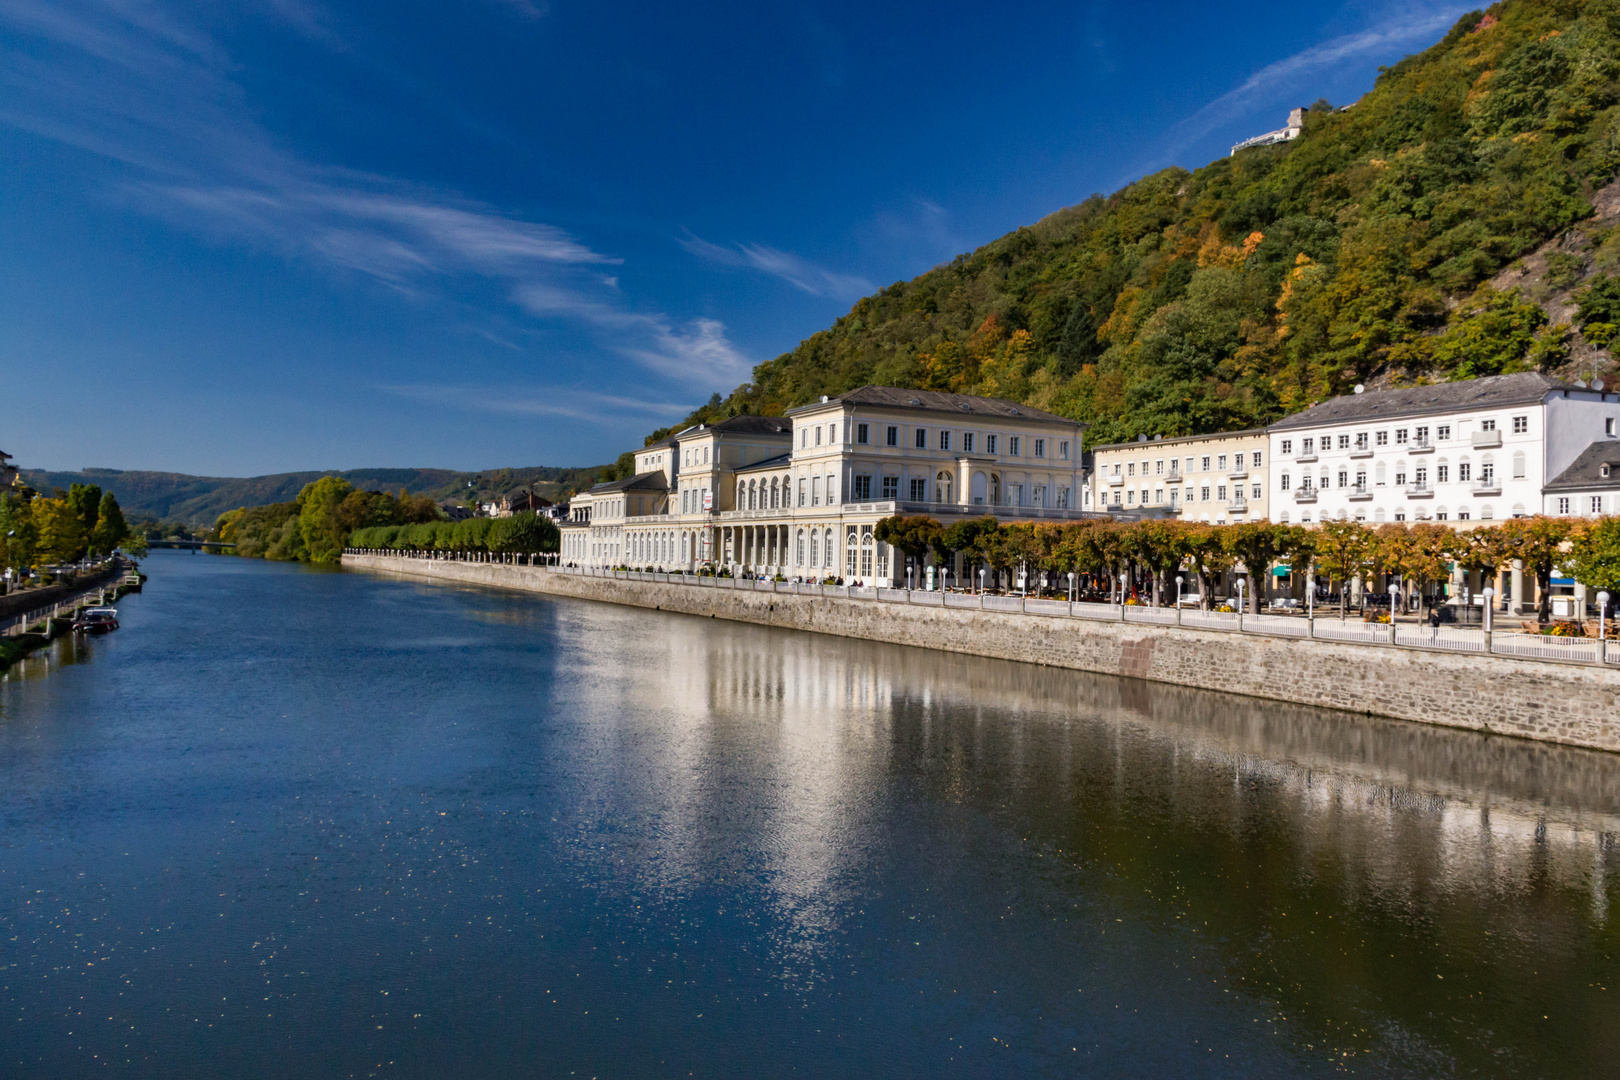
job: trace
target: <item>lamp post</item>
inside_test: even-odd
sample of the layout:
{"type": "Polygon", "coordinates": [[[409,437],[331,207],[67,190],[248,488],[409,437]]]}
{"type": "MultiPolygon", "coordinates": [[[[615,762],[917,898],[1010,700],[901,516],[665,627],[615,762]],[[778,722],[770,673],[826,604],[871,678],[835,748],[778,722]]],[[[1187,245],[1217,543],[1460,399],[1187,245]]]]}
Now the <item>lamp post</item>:
{"type": "Polygon", "coordinates": [[[1606,612],[1610,596],[1607,591],[1600,591],[1596,597],[1599,608],[1599,639],[1597,657],[1599,663],[1606,663],[1606,612]]]}
{"type": "Polygon", "coordinates": [[[908,563],[906,572],[907,582],[907,592],[911,591],[911,586],[913,571],[913,567],[908,563]]]}
{"type": "Polygon", "coordinates": [[[1492,603],[1495,591],[1492,587],[1487,586],[1482,590],[1483,626],[1486,653],[1491,652],[1492,618],[1492,603]]]}
{"type": "Polygon", "coordinates": [[[1235,584],[1238,594],[1238,599],[1237,612],[1239,616],[1239,630],[1242,630],[1243,615],[1246,608],[1244,597],[1246,581],[1242,578],[1238,578],[1235,584]]]}
{"type": "Polygon", "coordinates": [[[1176,618],[1178,627],[1182,622],[1182,603],[1183,587],[1185,579],[1184,575],[1178,574],[1175,578],[1177,588],[1176,599],[1176,618]]]}
{"type": "Polygon", "coordinates": [[[986,569],[981,567],[978,574],[979,578],[979,590],[981,597],[985,590],[986,573],[986,569]]]}
{"type": "Polygon", "coordinates": [[[1389,642],[1394,645],[1396,638],[1396,608],[1399,596],[1399,586],[1393,581],[1389,584],[1390,605],[1390,619],[1389,642]]]}
{"type": "Polygon", "coordinates": [[[1071,603],[1075,601],[1075,573],[1071,571],[1067,573],[1068,583],[1068,596],[1071,603]]]}

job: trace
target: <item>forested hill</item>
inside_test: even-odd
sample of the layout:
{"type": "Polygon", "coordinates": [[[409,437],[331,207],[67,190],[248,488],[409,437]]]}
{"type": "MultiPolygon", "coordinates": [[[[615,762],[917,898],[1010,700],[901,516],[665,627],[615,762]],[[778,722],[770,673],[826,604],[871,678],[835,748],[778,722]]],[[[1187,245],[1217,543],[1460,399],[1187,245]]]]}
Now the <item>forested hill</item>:
{"type": "Polygon", "coordinates": [[[339,475],[358,488],[390,491],[405,488],[415,494],[467,503],[528,489],[550,499],[593,483],[603,466],[584,468],[533,467],[496,469],[476,473],[437,469],[396,468],[361,469],[342,472],[299,472],[247,478],[208,477],[161,472],[96,469],[68,472],[23,469],[22,480],[45,494],[58,487],[66,489],[74,483],[90,483],[114,494],[127,515],[208,526],[227,510],[293,501],[305,485],[325,475],[339,475]]]}
{"type": "Polygon", "coordinates": [[[1194,171],[1167,168],[1107,197],[1095,196],[859,302],[831,327],[755,370],[753,381],[694,414],[693,422],[741,412],[769,413],[872,382],[1008,397],[1092,423],[1092,444],[1149,434],[1179,435],[1262,424],[1362,382],[1465,377],[1532,368],[1588,374],[1620,315],[1620,232],[1591,221],[1593,197],[1620,168],[1620,0],[1509,0],[1462,18],[1440,43],[1381,72],[1372,91],[1348,109],[1314,106],[1295,142],[1247,150],[1194,171]]]}

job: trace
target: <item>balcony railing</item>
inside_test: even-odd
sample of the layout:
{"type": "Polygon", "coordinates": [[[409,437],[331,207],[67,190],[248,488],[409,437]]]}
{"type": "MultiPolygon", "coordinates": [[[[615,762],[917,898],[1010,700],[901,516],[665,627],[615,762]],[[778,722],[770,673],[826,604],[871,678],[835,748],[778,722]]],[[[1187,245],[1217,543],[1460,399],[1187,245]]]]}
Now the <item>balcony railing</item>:
{"type": "Polygon", "coordinates": [[[1371,447],[1363,446],[1358,446],[1351,451],[1349,456],[1354,459],[1359,458],[1369,458],[1373,456],[1374,452],[1371,447]]]}
{"type": "Polygon", "coordinates": [[[1295,490],[1293,494],[1296,503],[1313,503],[1317,501],[1318,497],[1318,489],[1307,486],[1295,490]]]}
{"type": "Polygon", "coordinates": [[[1426,498],[1433,497],[1434,493],[1434,489],[1426,482],[1419,482],[1406,485],[1406,495],[1410,498],[1426,498]]]}
{"type": "Polygon", "coordinates": [[[1406,446],[1406,452],[1415,454],[1420,453],[1428,453],[1433,451],[1435,446],[1426,439],[1412,442],[1406,446]]]}
{"type": "Polygon", "coordinates": [[[1472,489],[1475,496],[1482,496],[1501,495],[1502,487],[1500,480],[1493,478],[1482,478],[1475,481],[1472,489]]]}
{"type": "Polygon", "coordinates": [[[1227,504],[1227,508],[1229,512],[1236,513],[1246,513],[1248,508],[1247,500],[1241,497],[1230,500],[1227,504]]]}
{"type": "Polygon", "coordinates": [[[1121,486],[1124,482],[1124,477],[1115,475],[1107,477],[1107,483],[1111,486],[1121,486]]]}
{"type": "Polygon", "coordinates": [[[1302,452],[1294,456],[1293,460],[1300,463],[1313,463],[1318,461],[1318,454],[1313,450],[1302,452]]]}
{"type": "Polygon", "coordinates": [[[1248,474],[1246,467],[1238,466],[1227,474],[1229,480],[1242,480],[1247,478],[1248,474]]]}
{"type": "Polygon", "coordinates": [[[1348,489],[1348,498],[1352,501],[1365,501],[1370,500],[1375,493],[1365,485],[1357,485],[1348,489]]]}
{"type": "Polygon", "coordinates": [[[1487,431],[1476,431],[1471,434],[1471,444],[1474,449],[1483,449],[1496,448],[1502,446],[1502,434],[1499,429],[1487,431]]]}

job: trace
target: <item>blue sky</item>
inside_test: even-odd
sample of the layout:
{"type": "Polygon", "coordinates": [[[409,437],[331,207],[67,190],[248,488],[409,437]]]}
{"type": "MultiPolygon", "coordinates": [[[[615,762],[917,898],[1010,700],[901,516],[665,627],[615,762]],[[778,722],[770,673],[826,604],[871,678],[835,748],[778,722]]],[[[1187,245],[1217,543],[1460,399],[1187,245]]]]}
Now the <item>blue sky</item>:
{"type": "Polygon", "coordinates": [[[1341,104],[1368,90],[1377,67],[1434,42],[1467,7],[1441,4],[1125,3],[632,4],[598,0],[180,3],[157,0],[0,0],[0,446],[27,467],[160,469],[219,475],[373,466],[584,465],[608,460],[825,325],[871,289],[908,277],[1050,212],[1169,164],[1198,166],[1320,96],[1341,104]]]}

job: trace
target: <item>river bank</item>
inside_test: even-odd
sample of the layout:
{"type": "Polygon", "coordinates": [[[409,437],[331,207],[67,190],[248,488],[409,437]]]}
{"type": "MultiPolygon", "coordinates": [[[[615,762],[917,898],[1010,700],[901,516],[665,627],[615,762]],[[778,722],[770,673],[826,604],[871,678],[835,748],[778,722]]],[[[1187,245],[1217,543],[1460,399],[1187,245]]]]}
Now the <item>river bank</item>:
{"type": "Polygon", "coordinates": [[[0,673],[31,653],[70,631],[74,617],[83,608],[116,601],[129,592],[140,590],[143,579],[134,567],[120,559],[104,572],[71,587],[55,588],[12,595],[12,601],[27,600],[28,604],[14,603],[11,611],[5,612],[4,629],[0,636],[0,673]]]}
{"type": "Polygon", "coordinates": [[[973,609],[891,603],[579,575],[530,566],[348,554],[342,560],[346,567],[396,573],[420,578],[579,598],[1105,674],[1575,746],[1620,752],[1620,671],[1605,666],[1283,637],[973,609]]]}

